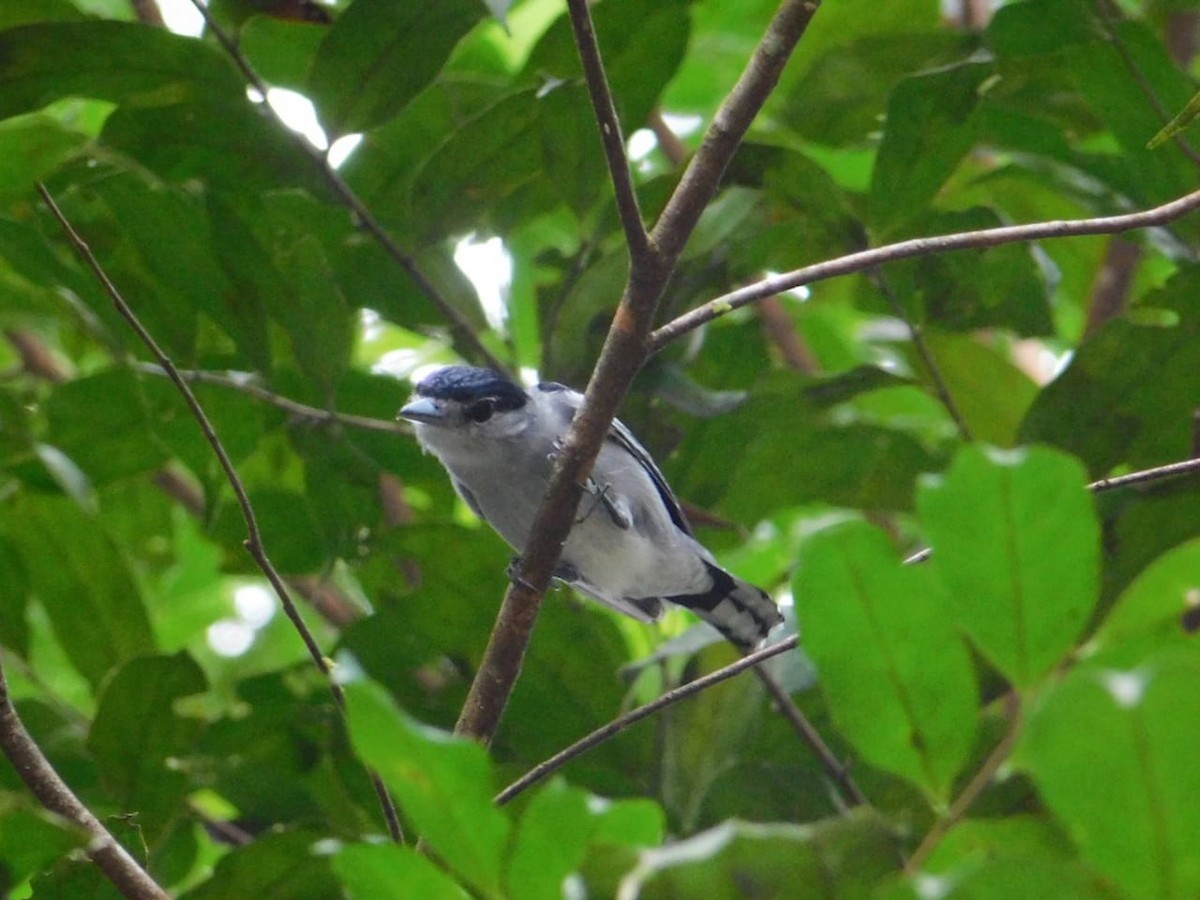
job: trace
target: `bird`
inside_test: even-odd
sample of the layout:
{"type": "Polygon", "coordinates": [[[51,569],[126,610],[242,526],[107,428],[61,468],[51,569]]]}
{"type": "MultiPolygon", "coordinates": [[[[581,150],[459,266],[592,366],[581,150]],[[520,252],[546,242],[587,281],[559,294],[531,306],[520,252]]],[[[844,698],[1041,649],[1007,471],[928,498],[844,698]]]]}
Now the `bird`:
{"type": "MultiPolygon", "coordinates": [[[[660,619],[666,601],[689,609],[712,626],[744,653],[758,646],[783,619],[768,593],[726,571],[695,537],[675,495],[648,452],[621,421],[614,419],[583,489],[576,518],[553,576],[593,599],[645,623],[660,619]]],[[[565,434],[584,396],[558,382],[542,382],[528,390],[492,369],[453,364],[420,379],[410,400],[396,416],[414,424],[417,442],[444,466],[458,495],[519,554],[523,552],[565,434]]]]}

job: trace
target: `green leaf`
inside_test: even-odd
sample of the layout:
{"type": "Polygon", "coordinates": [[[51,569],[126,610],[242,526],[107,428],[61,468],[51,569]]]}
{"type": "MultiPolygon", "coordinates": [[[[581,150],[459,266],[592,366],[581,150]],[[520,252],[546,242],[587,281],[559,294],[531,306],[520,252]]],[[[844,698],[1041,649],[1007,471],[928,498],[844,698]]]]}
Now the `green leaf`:
{"type": "Polygon", "coordinates": [[[228,59],[215,46],[158,29],[127,23],[104,21],[29,24],[0,32],[0,119],[38,109],[65,96],[82,96],[147,106],[163,106],[186,98],[243,96],[242,83],[228,59]]]}
{"type": "Polygon", "coordinates": [[[1193,300],[1200,287],[1200,267],[1188,266],[1170,279],[1165,286],[1147,295],[1137,308],[1150,312],[1163,311],[1158,322],[1139,322],[1127,317],[1110,320],[1098,333],[1081,344],[1062,374],[1039,394],[1022,424],[1021,437],[1024,442],[1049,442],[1080,457],[1096,477],[1123,462],[1145,467],[1191,456],[1192,438],[1191,416],[1200,401],[1192,373],[1200,368],[1200,312],[1193,300]]]}
{"type": "Polygon", "coordinates": [[[20,522],[19,529],[9,525],[4,530],[22,555],[32,590],[49,616],[56,637],[73,665],[96,688],[113,667],[134,657],[154,651],[154,641],[137,582],[123,554],[99,522],[67,499],[19,497],[9,502],[10,522],[20,522]]]}
{"type": "Polygon", "coordinates": [[[977,139],[974,117],[980,87],[993,71],[990,64],[971,62],[908,78],[896,86],[888,106],[887,121],[873,176],[870,193],[871,227],[877,239],[887,239],[905,222],[922,213],[977,139]]]}
{"type": "Polygon", "coordinates": [[[186,894],[187,900],[226,900],[233,897],[276,897],[291,900],[322,900],[343,895],[331,868],[330,857],[318,855],[313,848],[322,836],[316,832],[289,831],[260,835],[251,843],[225,855],[216,863],[211,878],[186,894]]]}
{"type": "Polygon", "coordinates": [[[387,897],[410,897],[425,900],[466,900],[470,895],[432,862],[413,848],[388,844],[356,844],[344,848],[333,857],[332,863],[349,900],[374,900],[387,897]]]}
{"type": "MultiPolygon", "coordinates": [[[[1013,447],[1018,441],[1018,433],[1023,417],[1037,396],[1037,387],[1030,377],[1010,361],[1010,354],[997,352],[974,337],[941,333],[931,329],[924,331],[923,336],[947,390],[975,440],[1001,447],[1013,447]]],[[[914,366],[922,365],[914,360],[914,366]]]]}
{"type": "Polygon", "coordinates": [[[1192,651],[1159,651],[1133,669],[1121,670],[1089,666],[1073,671],[1063,682],[1050,688],[1032,710],[1016,761],[1031,773],[1047,805],[1058,816],[1086,858],[1133,897],[1190,897],[1200,892],[1200,860],[1193,840],[1200,831],[1200,807],[1193,800],[1200,795],[1200,771],[1195,764],[1194,749],[1200,739],[1200,698],[1195,689],[1200,667],[1192,651]]]}
{"type": "Polygon", "coordinates": [[[36,183],[44,179],[63,162],[79,151],[86,141],[86,135],[66,129],[51,117],[39,115],[28,115],[0,123],[0,197],[13,195],[26,196],[32,191],[36,183]]]}
{"type": "Polygon", "coordinates": [[[17,545],[0,534],[0,643],[23,657],[29,656],[30,636],[27,615],[27,604],[30,587],[29,576],[17,545]]]}
{"type": "Polygon", "coordinates": [[[1149,638],[1162,646],[1186,634],[1185,618],[1194,614],[1200,602],[1196,587],[1200,584],[1200,541],[1192,540],[1165,553],[1146,568],[1122,593],[1095,636],[1095,646],[1109,664],[1114,664],[1114,654],[1143,653],[1149,638]]]}
{"type": "MultiPolygon", "coordinates": [[[[605,4],[598,4],[592,12],[594,28],[604,60],[607,77],[626,134],[645,125],[661,91],[671,79],[684,56],[691,30],[689,5],[681,0],[662,0],[649,4],[634,0],[606,0],[605,4]]],[[[531,53],[523,75],[526,80],[581,81],[582,73],[570,18],[564,11],[547,30],[531,53]]]]}
{"type": "Polygon", "coordinates": [[[589,840],[595,826],[587,794],[556,779],[539,791],[530,802],[522,815],[512,853],[508,876],[509,895],[534,900],[557,900],[562,897],[566,877],[576,870],[584,858],[589,840]]]}
{"type": "MultiPolygon", "coordinates": [[[[934,254],[888,266],[885,284],[916,322],[933,322],[944,330],[971,331],[987,327],[1002,327],[1023,336],[1046,335],[1054,333],[1047,283],[1030,248],[1017,243],[984,249],[934,254]]],[[[906,224],[890,237],[898,239],[999,227],[1004,223],[994,211],[977,207],[956,212],[931,214],[914,211],[906,224]]],[[[891,304],[882,307],[891,314],[891,304]]]]}
{"type": "Polygon", "coordinates": [[[175,818],[189,788],[189,779],[174,762],[189,753],[200,730],[200,721],[179,716],[174,707],[178,700],[206,690],[204,673],[190,657],[182,653],[170,657],[150,656],[135,659],[121,667],[105,685],[88,739],[88,747],[99,763],[102,779],[121,810],[137,814],[137,821],[151,843],[156,843],[175,818]]]}
{"type": "MultiPolygon", "coordinates": [[[[664,806],[685,833],[693,832],[700,823],[707,796],[718,776],[737,762],[752,731],[764,717],[763,689],[756,679],[731,679],[711,687],[687,704],[675,710],[661,736],[661,795],[664,806]]],[[[707,670],[731,662],[732,651],[722,642],[699,655],[707,670]]]]}
{"type": "Polygon", "coordinates": [[[873,764],[904,777],[939,800],[945,800],[972,747],[977,727],[977,690],[970,658],[948,614],[949,600],[928,567],[903,567],[886,535],[872,527],[855,521],[818,532],[802,546],[793,586],[799,620],[804,623],[804,646],[815,664],[835,722],[860,753],[873,764]]]}
{"type": "Polygon", "coordinates": [[[961,452],[944,477],[924,483],[918,495],[918,511],[934,552],[929,566],[940,576],[952,596],[953,622],[964,630],[992,664],[1019,688],[1031,687],[1054,666],[1071,647],[1085,625],[1097,600],[1100,546],[1098,525],[1082,467],[1073,459],[1050,449],[1034,448],[1005,452],[970,447],[961,452]]]}
{"type": "Polygon", "coordinates": [[[501,894],[501,861],[510,828],[508,818],[491,802],[494,791],[486,752],[479,745],[418,724],[394,706],[380,687],[358,683],[347,688],[350,735],[361,759],[381,775],[422,838],[459,876],[489,894],[501,894]]]}
{"type": "Polygon", "coordinates": [[[390,0],[359,0],[342,13],[322,41],[312,65],[307,93],[312,97],[328,130],[335,134],[363,131],[382,123],[403,109],[442,69],[456,44],[486,13],[480,0],[442,0],[434,4],[397,4],[390,0]]]}
{"type": "Polygon", "coordinates": [[[623,880],[622,890],[644,900],[742,900],[747,897],[853,898],[870,896],[872,885],[899,865],[893,837],[880,822],[871,816],[853,815],[805,826],[786,824],[759,825],[733,820],[663,848],[643,852],[635,869],[623,880]]]}

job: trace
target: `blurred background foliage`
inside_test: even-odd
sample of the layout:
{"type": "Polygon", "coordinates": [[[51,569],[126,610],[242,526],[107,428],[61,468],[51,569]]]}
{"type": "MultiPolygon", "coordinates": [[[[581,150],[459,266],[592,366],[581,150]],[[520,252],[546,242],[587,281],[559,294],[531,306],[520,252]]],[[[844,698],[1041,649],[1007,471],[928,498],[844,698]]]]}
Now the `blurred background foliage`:
{"type": "MultiPolygon", "coordinates": [[[[1194,608],[1200,601],[1200,483],[1193,477],[1088,497],[1087,480],[1196,456],[1200,377],[1200,228],[1193,218],[1141,233],[1019,244],[917,259],[815,285],[729,315],[667,347],[642,371],[624,408],[723,562],[795,606],[811,665],[781,658],[779,672],[861,784],[873,808],[847,813],[820,768],[749,677],[720,684],[574,761],[558,779],[499,810],[489,798],[518,774],[627,708],[735,658],[728,646],[673,640],[693,627],[681,611],[648,628],[558,590],[547,599],[520,683],[491,752],[447,740],[504,589],[508,550],[457,503],[442,471],[407,437],[278,407],[261,394],[390,422],[418,373],[471,355],[425,290],[362,229],[301,142],[313,139],[440,295],[511,370],[583,387],[629,268],[566,12],[559,0],[295,3],[213,0],[212,10],[287,118],[316,113],[304,139],[279,125],[210,32],[131,0],[0,0],[0,644],[14,699],[29,728],[65,778],[171,892],[193,898],[458,897],[744,897],[1185,897],[1200,894],[1200,698],[1194,608]],[[36,197],[42,180],[176,365],[217,375],[195,389],[248,488],[270,552],[351,694],[347,724],[245,550],[242,516],[199,428],[36,197]],[[381,772],[430,855],[384,843],[382,817],[359,759],[381,772]],[[948,826],[910,879],[899,864],[939,822],[948,826]],[[980,769],[992,777],[968,811],[947,807],[980,769]],[[902,569],[900,558],[931,543],[933,563],[902,569]]],[[[1194,92],[1200,5],[1190,0],[826,1],[694,235],[664,300],[663,320],[765,275],[906,237],[1143,209],[1193,190],[1199,161],[1189,134],[1152,152],[1144,145],[1194,92]]],[[[601,0],[593,12],[647,217],[655,215],[777,6],[764,0],[601,0]]],[[[115,891],[75,853],[80,837],[37,806],[9,766],[0,766],[0,883],[9,897],[108,897],[115,891]]]]}

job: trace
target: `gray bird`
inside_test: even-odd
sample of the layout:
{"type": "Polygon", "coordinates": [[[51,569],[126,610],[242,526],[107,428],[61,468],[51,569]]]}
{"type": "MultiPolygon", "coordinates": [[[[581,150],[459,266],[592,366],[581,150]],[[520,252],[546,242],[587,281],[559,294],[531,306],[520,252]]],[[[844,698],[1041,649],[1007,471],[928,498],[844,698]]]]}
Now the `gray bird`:
{"type": "MultiPolygon", "coordinates": [[[[689,608],[744,651],[757,646],[783,618],[767,593],[725,571],[696,539],[672,491],[648,453],[620,421],[614,420],[583,492],[575,524],[565,544],[555,576],[589,596],[645,623],[661,617],[663,600],[689,608]]],[[[560,442],[584,397],[556,382],[541,383],[528,392],[491,369],[452,365],[436,372],[418,383],[414,398],[400,410],[399,417],[414,422],[418,442],[446,467],[456,491],[476,514],[498,532],[517,552],[522,552],[547,485],[560,442]]]]}

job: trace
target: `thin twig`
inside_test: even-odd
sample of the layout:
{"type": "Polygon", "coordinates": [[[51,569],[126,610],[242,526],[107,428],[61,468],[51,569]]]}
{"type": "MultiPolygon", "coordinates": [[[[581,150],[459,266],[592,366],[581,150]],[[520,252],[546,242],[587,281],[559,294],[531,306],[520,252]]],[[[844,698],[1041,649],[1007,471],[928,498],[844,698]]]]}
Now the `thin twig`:
{"type": "Polygon", "coordinates": [[[568,0],[568,8],[578,50],[609,170],[610,179],[614,189],[617,208],[629,251],[635,257],[645,254],[649,237],[643,221],[627,157],[622,129],[605,72],[590,10],[588,0],[568,0]]]}
{"type": "Polygon", "coordinates": [[[358,226],[369,234],[392,260],[400,266],[451,325],[452,330],[472,354],[498,371],[507,372],[508,368],[483,342],[463,314],[445,297],[424,272],[415,258],[400,247],[378,221],[366,205],[330,164],[326,154],[312,144],[306,137],[290,128],[282,121],[268,100],[270,87],[254,68],[238,46],[218,24],[203,0],[190,0],[204,19],[206,26],[240,70],[243,76],[262,97],[264,106],[297,147],[318,167],[329,186],[346,207],[353,212],[358,226]]]}
{"type": "Polygon", "coordinates": [[[795,45],[818,6],[817,0],[787,0],[776,14],[741,78],[715,117],[702,144],[655,227],[645,252],[631,255],[631,274],[580,407],[564,439],[512,584],[505,595],[482,660],[456,725],[456,732],[486,743],[494,736],[520,671],[542,598],[575,517],[579,493],[620,404],[634,376],[647,357],[647,340],[662,292],[695,225],[744,133],[771,91],[795,45]]]}
{"type": "MultiPolygon", "coordinates": [[[[243,393],[304,419],[319,424],[335,423],[352,427],[395,434],[411,434],[411,428],[392,420],[385,420],[313,407],[275,393],[253,382],[250,376],[240,373],[223,373],[204,370],[177,370],[182,378],[191,382],[223,387],[243,393]]],[[[138,362],[134,367],[141,372],[168,377],[168,373],[159,365],[138,362]]]]}
{"type": "Polygon", "coordinates": [[[906,871],[909,876],[917,874],[922,866],[948,832],[966,813],[974,802],[992,780],[1000,768],[1010,755],[1022,729],[1022,720],[1019,697],[1015,692],[1009,696],[1009,727],[1004,735],[961,793],[955,798],[945,815],[939,819],[925,836],[906,864],[906,871]]]}
{"type": "Polygon", "coordinates": [[[981,249],[1017,242],[1101,234],[1110,234],[1167,224],[1176,220],[1200,207],[1200,190],[1170,202],[1142,211],[1114,216],[1075,220],[1060,220],[918,238],[857,252],[767,278],[721,296],[681,315],[655,331],[650,338],[651,352],[658,352],[669,342],[733,310],[778,293],[843,275],[857,273],[894,261],[965,249],[981,249]]]}
{"type": "MultiPolygon", "coordinates": [[[[337,708],[344,714],[345,698],[343,690],[332,678],[331,666],[290,595],[281,576],[269,559],[254,510],[244,485],[207,415],[184,377],[130,307],[84,240],[74,228],[44,185],[38,183],[38,193],[65,232],[70,242],[101,284],[116,308],[178,389],[215,455],[234,493],[249,535],[243,544],[272,586],[286,615],[301,638],[316,667],[327,679],[337,708]]],[[[375,772],[369,770],[393,839],[402,843],[403,835],[398,814],[383,782],[375,772]]]]}
{"type": "Polygon", "coordinates": [[[500,792],[494,800],[499,805],[504,805],[521,793],[560,769],[569,762],[645,718],[666,707],[730,678],[775,656],[795,648],[798,644],[798,637],[794,635],[784,640],[749,654],[731,664],[669,691],[652,701],[634,709],[599,728],[540,763],[500,792]]]}
{"type": "Polygon", "coordinates": [[[974,439],[971,431],[949,388],[947,383],[918,323],[910,316],[896,297],[882,271],[875,273],[878,287],[895,314],[906,326],[914,349],[924,365],[940,402],[955,424],[960,439],[967,443],[972,443],[974,439]]]}
{"type": "Polygon", "coordinates": [[[869,806],[869,802],[846,768],[828,746],[816,728],[787,692],[763,665],[756,665],[754,669],[756,675],[773,698],[781,713],[800,737],[814,752],[826,773],[837,785],[845,796],[847,807],[869,806]]]}
{"type": "Polygon", "coordinates": [[[682,250],[700,216],[717,190],[721,177],[762,105],[774,88],[792,52],[819,8],[821,0],[788,0],[781,5],[739,79],[715,115],[700,145],[651,233],[651,238],[668,258],[675,258],[682,250]]]}
{"type": "MultiPolygon", "coordinates": [[[[1119,31],[1119,25],[1108,0],[1096,0],[1097,11],[1107,38],[1140,90],[1159,119],[1162,125],[1166,125],[1172,118],[1172,113],[1164,106],[1146,75],[1133,57],[1119,31]]],[[[1200,166],[1200,156],[1184,137],[1182,133],[1177,133],[1172,136],[1173,142],[1194,164],[1200,166]]]]}
{"type": "Polygon", "coordinates": [[[44,808],[65,818],[85,831],[89,838],[85,851],[123,896],[132,900],[168,900],[169,896],[78,798],[55,770],[26,729],[13,705],[4,671],[0,666],[0,748],[19,776],[44,808]]]}
{"type": "Polygon", "coordinates": [[[1132,485],[1162,480],[1200,472],[1200,458],[1193,458],[1144,470],[1094,481],[1087,486],[1089,491],[1100,493],[1132,485]]]}

